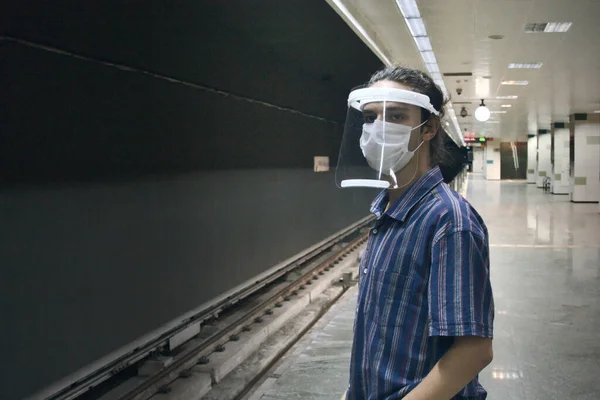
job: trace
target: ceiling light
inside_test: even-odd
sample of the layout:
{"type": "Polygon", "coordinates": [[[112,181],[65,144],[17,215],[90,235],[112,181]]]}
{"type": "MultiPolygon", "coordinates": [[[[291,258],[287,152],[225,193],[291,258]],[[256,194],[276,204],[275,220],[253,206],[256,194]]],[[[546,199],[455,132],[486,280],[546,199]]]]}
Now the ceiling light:
{"type": "Polygon", "coordinates": [[[435,64],[437,63],[434,52],[432,51],[422,51],[421,54],[426,64],[435,64]]]}
{"type": "Polygon", "coordinates": [[[425,51],[433,51],[432,46],[430,41],[428,37],[426,36],[419,36],[421,37],[416,37],[414,38],[417,44],[418,49],[422,52],[425,51]]]}
{"type": "MultiPolygon", "coordinates": [[[[415,42],[428,69],[434,82],[440,87],[445,97],[449,97],[449,95],[441,74],[429,39],[427,33],[424,22],[420,17],[420,13],[417,5],[416,0],[395,0],[406,22],[415,42]]],[[[458,144],[465,144],[456,116],[453,111],[448,114],[454,126],[454,132],[449,132],[451,138],[458,144]]],[[[449,101],[447,106],[451,109],[453,104],[449,101]]],[[[332,0],[335,2],[340,2],[340,0],[332,0]]]]}
{"type": "Polygon", "coordinates": [[[420,18],[420,14],[415,0],[397,0],[397,3],[402,13],[405,18],[420,18]]]}
{"type": "Polygon", "coordinates": [[[507,111],[491,111],[492,114],[503,114],[507,113],[507,111]]]}
{"type": "Polygon", "coordinates": [[[479,121],[483,122],[487,121],[490,117],[490,110],[485,106],[483,98],[481,101],[481,105],[475,110],[475,118],[479,121]]]}
{"type": "Polygon", "coordinates": [[[497,124],[501,122],[499,121],[491,121],[489,120],[484,122],[492,124],[497,124]]]}
{"type": "Polygon", "coordinates": [[[439,68],[437,64],[426,64],[427,67],[430,73],[440,73],[440,72],[439,68]]]}
{"type": "Polygon", "coordinates": [[[538,69],[542,67],[543,63],[539,62],[535,62],[537,63],[510,63],[508,67],[510,69],[538,69]]]}
{"type": "Polygon", "coordinates": [[[495,98],[501,100],[506,99],[511,100],[518,99],[518,96],[516,95],[510,95],[508,96],[498,96],[495,98]]]}
{"type": "Polygon", "coordinates": [[[468,116],[468,112],[465,107],[462,107],[460,114],[460,116],[464,118],[468,116]]]}
{"type": "Polygon", "coordinates": [[[502,81],[501,84],[504,85],[528,85],[529,82],[527,81],[522,81],[511,80],[507,81],[502,81]]]}
{"type": "Polygon", "coordinates": [[[525,33],[560,33],[565,32],[569,30],[572,24],[571,22],[546,22],[542,23],[527,23],[525,26],[525,33]]]}
{"type": "Polygon", "coordinates": [[[415,37],[423,36],[427,36],[426,30],[423,22],[421,18],[406,18],[406,21],[409,27],[411,34],[415,37]]]}
{"type": "Polygon", "coordinates": [[[598,114],[600,114],[600,110],[595,110],[597,111],[593,111],[593,113],[598,114]]]}
{"type": "Polygon", "coordinates": [[[495,35],[491,35],[487,37],[491,39],[494,40],[500,40],[504,38],[504,35],[500,35],[496,34],[495,35]]]}
{"type": "Polygon", "coordinates": [[[510,104],[504,104],[500,106],[503,108],[510,108],[513,106],[510,104]]]}

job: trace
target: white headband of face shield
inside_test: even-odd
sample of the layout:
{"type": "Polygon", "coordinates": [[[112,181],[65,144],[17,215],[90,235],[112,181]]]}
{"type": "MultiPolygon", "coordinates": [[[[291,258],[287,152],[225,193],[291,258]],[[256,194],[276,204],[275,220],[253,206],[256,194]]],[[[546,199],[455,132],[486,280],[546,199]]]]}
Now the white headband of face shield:
{"type": "Polygon", "coordinates": [[[366,104],[374,102],[396,102],[409,104],[421,107],[427,110],[437,116],[439,113],[430,102],[430,98],[426,95],[407,90],[395,88],[365,88],[352,91],[349,96],[348,101],[349,106],[361,111],[366,104]]]}

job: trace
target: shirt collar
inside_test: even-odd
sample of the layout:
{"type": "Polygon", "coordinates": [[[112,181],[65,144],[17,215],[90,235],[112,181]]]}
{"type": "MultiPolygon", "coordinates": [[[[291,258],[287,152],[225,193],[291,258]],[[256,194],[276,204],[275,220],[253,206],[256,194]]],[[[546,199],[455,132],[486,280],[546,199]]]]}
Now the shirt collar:
{"type": "Polygon", "coordinates": [[[428,194],[444,180],[440,170],[437,166],[427,172],[409,187],[391,207],[386,211],[384,211],[389,201],[389,195],[386,189],[381,192],[372,203],[370,211],[379,219],[384,213],[397,220],[403,222],[411,210],[428,194]]]}

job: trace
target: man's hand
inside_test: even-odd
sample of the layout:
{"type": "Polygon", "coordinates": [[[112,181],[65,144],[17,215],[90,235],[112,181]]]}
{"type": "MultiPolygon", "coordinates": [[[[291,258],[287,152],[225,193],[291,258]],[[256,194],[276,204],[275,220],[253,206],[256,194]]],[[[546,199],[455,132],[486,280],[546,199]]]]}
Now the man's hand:
{"type": "Polygon", "coordinates": [[[484,338],[471,336],[455,337],[455,342],[449,350],[439,361],[425,378],[409,394],[404,397],[405,400],[449,400],[454,396],[472,380],[482,370],[491,362],[493,357],[492,340],[484,338]]]}

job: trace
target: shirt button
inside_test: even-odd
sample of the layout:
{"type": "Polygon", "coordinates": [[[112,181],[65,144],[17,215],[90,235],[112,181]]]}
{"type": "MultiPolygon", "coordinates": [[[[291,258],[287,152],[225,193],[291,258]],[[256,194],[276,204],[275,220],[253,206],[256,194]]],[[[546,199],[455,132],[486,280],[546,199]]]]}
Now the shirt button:
{"type": "Polygon", "coordinates": [[[374,228],[372,232],[374,235],[377,234],[378,231],[375,227],[375,230],[374,228]]]}
{"type": "Polygon", "coordinates": [[[366,274],[368,270],[367,269],[366,267],[363,272],[365,273],[363,274],[366,274]]]}

